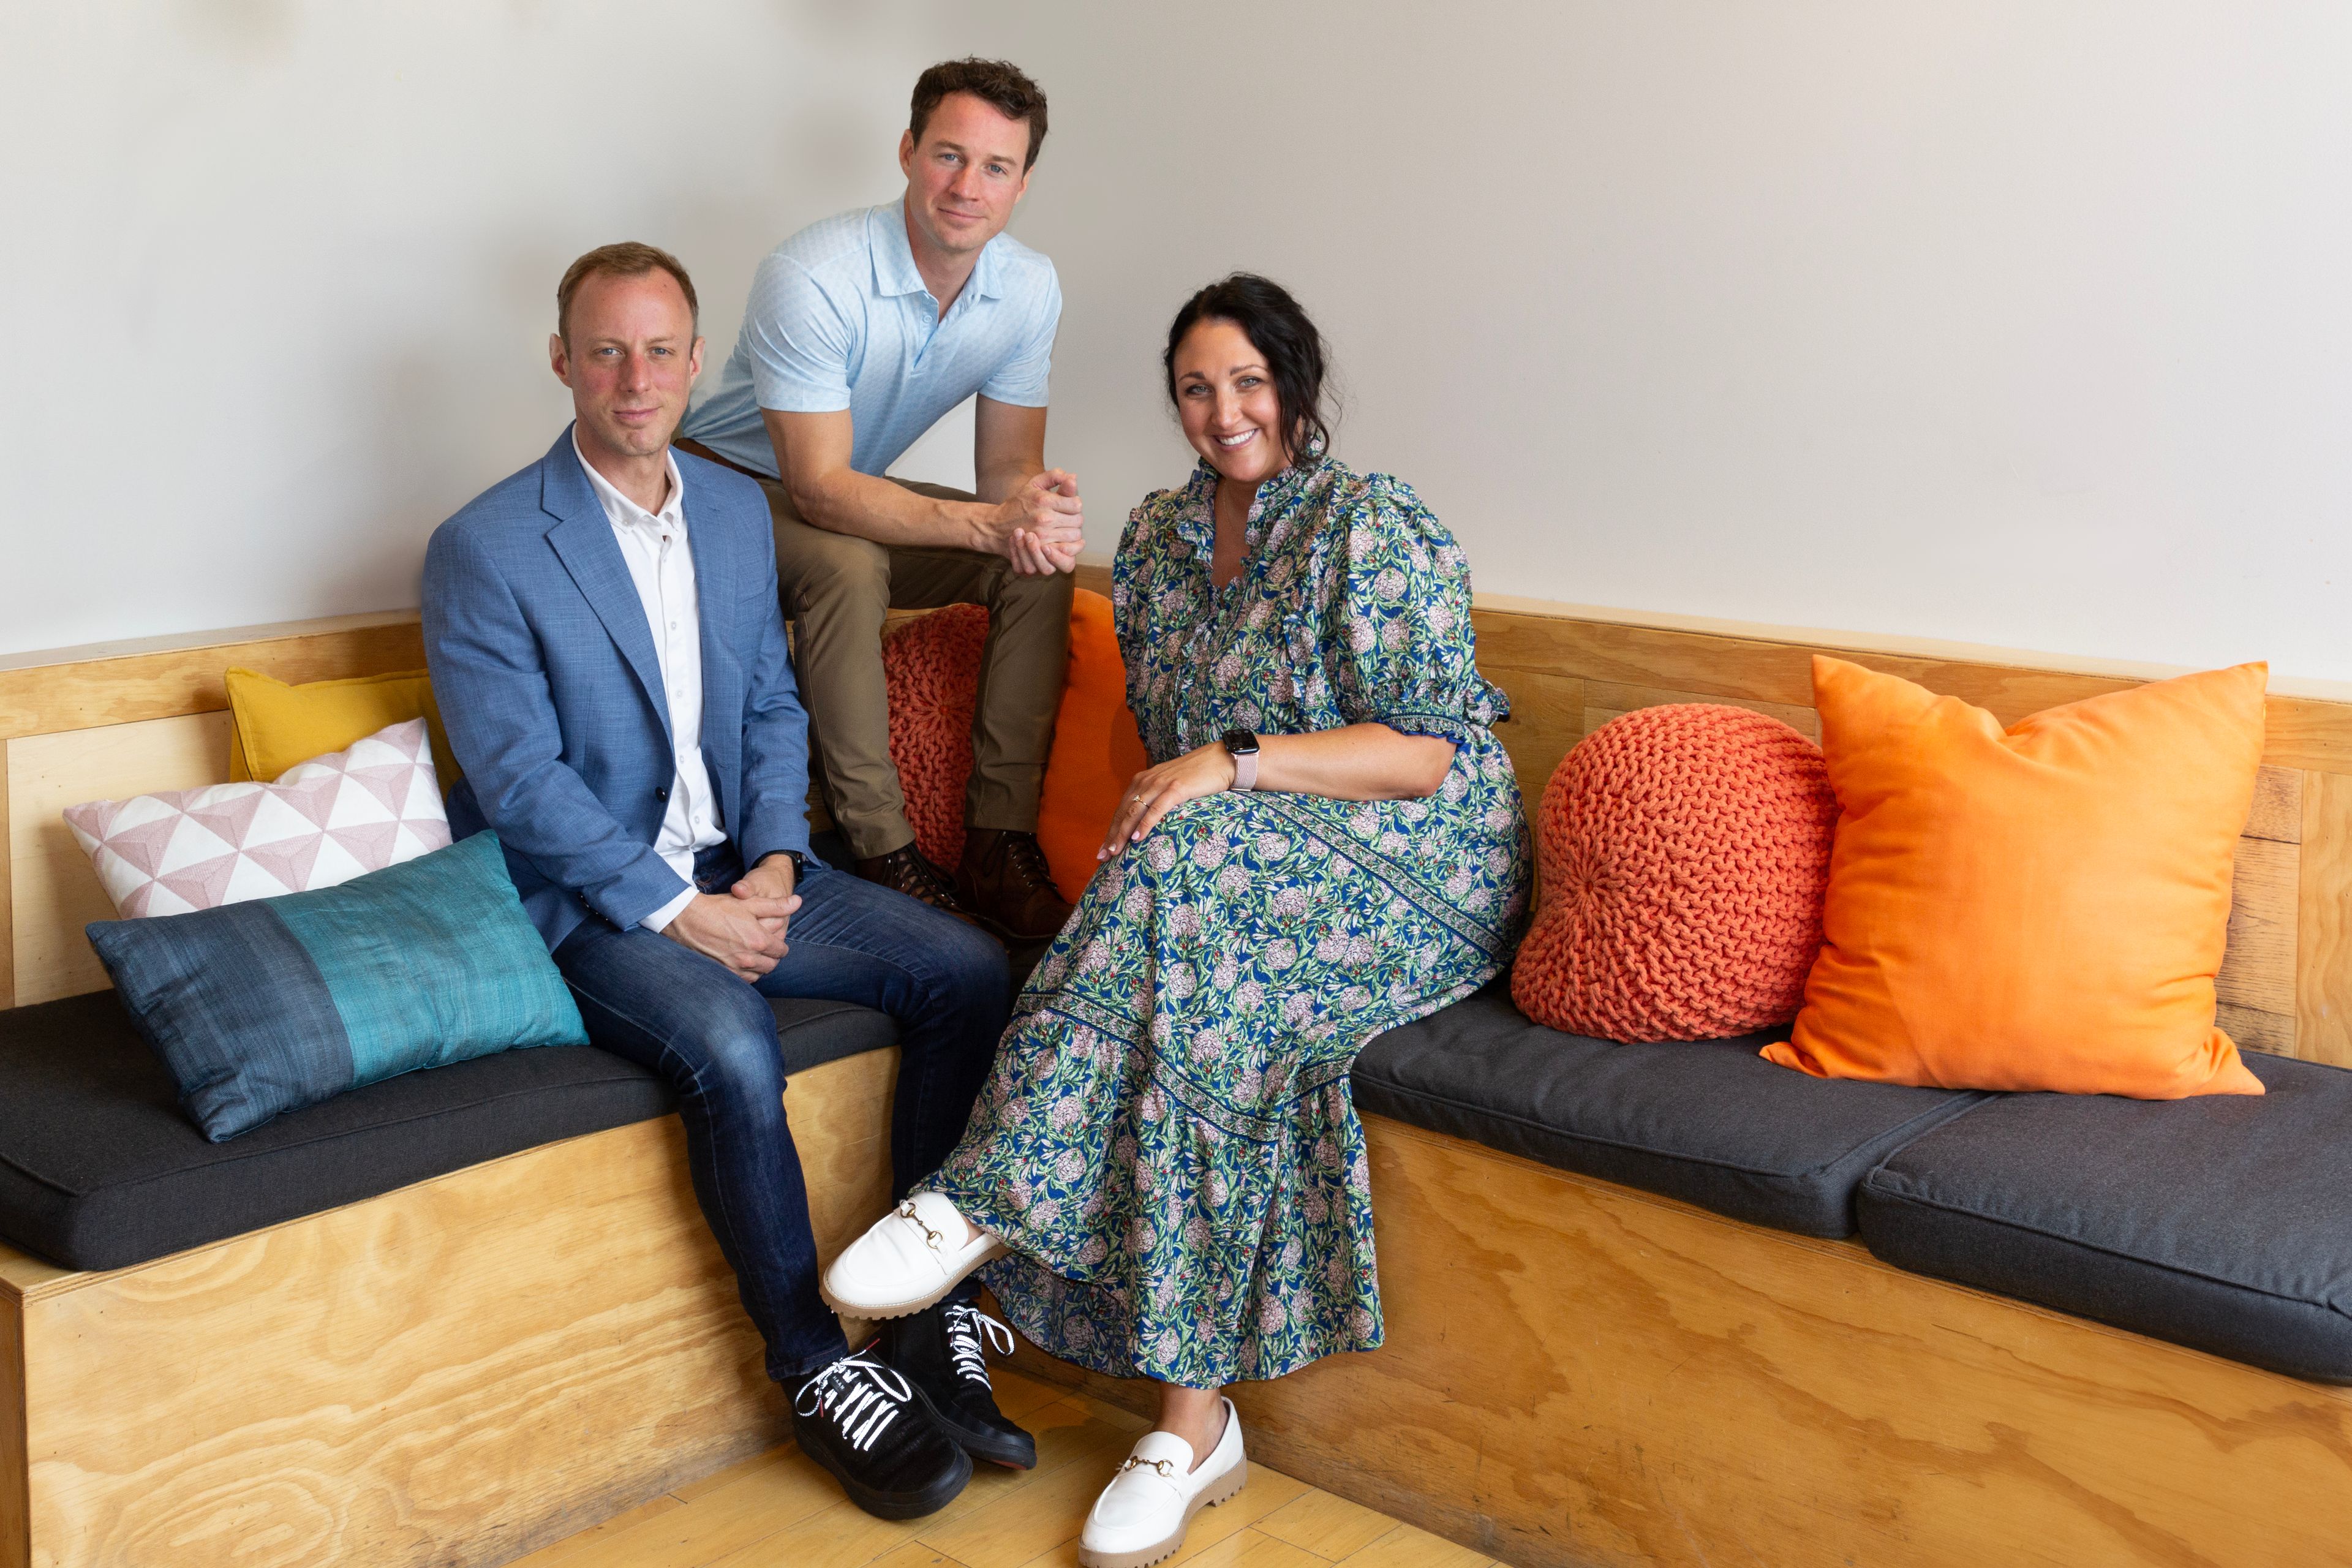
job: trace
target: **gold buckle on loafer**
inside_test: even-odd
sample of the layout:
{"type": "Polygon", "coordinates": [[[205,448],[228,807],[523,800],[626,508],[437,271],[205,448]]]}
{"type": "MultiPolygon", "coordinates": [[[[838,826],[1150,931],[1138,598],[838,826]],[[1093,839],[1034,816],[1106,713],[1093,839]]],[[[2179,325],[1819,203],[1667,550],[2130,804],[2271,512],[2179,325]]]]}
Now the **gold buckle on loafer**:
{"type": "Polygon", "coordinates": [[[912,1199],[903,1201],[898,1211],[898,1216],[910,1220],[923,1231],[927,1238],[927,1246],[933,1251],[939,1251],[944,1238],[943,1234],[934,1229],[921,1219],[912,1199]]]}

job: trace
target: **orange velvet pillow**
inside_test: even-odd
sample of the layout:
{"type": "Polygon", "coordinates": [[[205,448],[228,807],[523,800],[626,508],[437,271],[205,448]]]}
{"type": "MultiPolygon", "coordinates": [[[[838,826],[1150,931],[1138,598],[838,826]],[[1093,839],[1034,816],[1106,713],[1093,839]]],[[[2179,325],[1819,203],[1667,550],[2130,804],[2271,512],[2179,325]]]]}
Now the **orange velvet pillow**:
{"type": "Polygon", "coordinates": [[[1100,594],[1080,590],[1073,597],[1068,670],[1042,790],[1037,835],[1061,895],[1076,902],[1097,867],[1096,856],[1126,784],[1149,763],[1136,723],[1127,706],[1124,664],[1115,636],[1111,602],[1100,594]]]}
{"type": "Polygon", "coordinates": [[[1899,679],[1817,656],[1812,668],[1826,765],[1841,806],[1823,911],[1824,947],[1810,973],[1791,1040],[1766,1048],[1767,1059],[1817,1075],[1958,1088],[2115,1094],[2145,1100],[2263,1091],[2216,1021],[2215,975],[2224,953],[2235,846],[2250,809],[2263,743],[2265,664],[2251,664],[2144,685],[2040,712],[2004,732],[1991,714],[1899,679]]]}

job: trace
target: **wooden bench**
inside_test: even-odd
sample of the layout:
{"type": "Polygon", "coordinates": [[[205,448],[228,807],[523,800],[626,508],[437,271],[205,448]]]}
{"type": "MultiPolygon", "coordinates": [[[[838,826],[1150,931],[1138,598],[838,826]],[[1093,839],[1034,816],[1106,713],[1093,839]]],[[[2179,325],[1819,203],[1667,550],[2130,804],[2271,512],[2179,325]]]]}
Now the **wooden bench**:
{"type": "MultiPolygon", "coordinates": [[[[1389,1347],[1238,1392],[1255,1456],[1306,1479],[1529,1567],[1599,1563],[2341,1563],[2352,1531],[2352,1395],[1901,1272],[1850,1244],[1770,1232],[1378,1118],[1369,1118],[1389,1347]]],[[[74,1274],[0,1247],[0,1566],[497,1563],[782,1439],[784,1413],[691,1194],[677,1127],[667,1118],[563,1142],[127,1270],[74,1274]]],[[[415,617],[393,615],[0,663],[0,1005],[26,1005],[104,985],[79,927],[110,912],[57,811],[76,801],[226,778],[225,668],[243,664],[296,681],[421,667],[415,617]]],[[[2352,1066],[2352,987],[2344,910],[2352,889],[2352,706],[2324,693],[2274,696],[2263,790],[2241,852],[2223,1016],[2242,1045],[2352,1066]]],[[[1506,736],[1531,801],[1566,747],[1607,716],[1657,701],[1733,700],[1812,728],[1804,638],[1683,624],[1633,626],[1591,613],[1482,600],[1481,659],[1517,705],[1506,736]]],[[[836,1247],[885,1202],[889,1051],[810,1071],[790,1091],[823,1247],[836,1247]]],[[[1986,654],[1844,642],[1832,649],[1979,702],[2008,720],[2155,673],[2112,666],[2062,673],[1986,654]]],[[[1024,1348],[1024,1369],[1135,1405],[1149,1390],[1080,1376],[1024,1348]]]]}

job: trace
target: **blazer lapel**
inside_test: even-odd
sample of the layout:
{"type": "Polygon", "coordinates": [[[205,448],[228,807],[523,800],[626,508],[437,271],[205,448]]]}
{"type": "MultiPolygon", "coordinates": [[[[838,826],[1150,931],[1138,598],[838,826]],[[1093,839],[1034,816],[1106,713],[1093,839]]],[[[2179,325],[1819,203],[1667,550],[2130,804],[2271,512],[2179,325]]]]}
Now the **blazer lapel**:
{"type": "Polygon", "coordinates": [[[734,821],[734,762],[740,758],[745,662],[736,645],[738,586],[714,518],[708,509],[698,509],[696,491],[687,490],[683,503],[689,549],[695,567],[703,697],[701,740],[706,759],[725,759],[730,765],[709,765],[710,781],[719,797],[719,819],[731,832],[734,821]]]}
{"type": "Polygon", "coordinates": [[[673,745],[667,698],[647,619],[608,519],[582,472],[568,430],[546,461],[542,484],[542,509],[560,519],[545,535],[627,663],[660,722],[666,742],[673,745]]]}

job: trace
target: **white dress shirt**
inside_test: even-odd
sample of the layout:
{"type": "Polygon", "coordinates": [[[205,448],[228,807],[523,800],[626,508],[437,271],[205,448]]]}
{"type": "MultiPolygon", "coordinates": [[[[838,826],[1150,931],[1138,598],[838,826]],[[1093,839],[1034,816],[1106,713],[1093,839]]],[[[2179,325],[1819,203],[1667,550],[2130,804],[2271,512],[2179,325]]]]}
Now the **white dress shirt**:
{"type": "Polygon", "coordinates": [[[582,467],[607,517],[648,621],[668,707],[676,771],[655,849],[689,887],[640,922],[647,930],[663,931],[695,897],[694,868],[697,852],[723,842],[700,742],[703,701],[697,581],[682,505],[682,479],[673,456],[666,453],[668,489],[659,513],[650,513],[619,491],[581,455],[582,467]]]}

